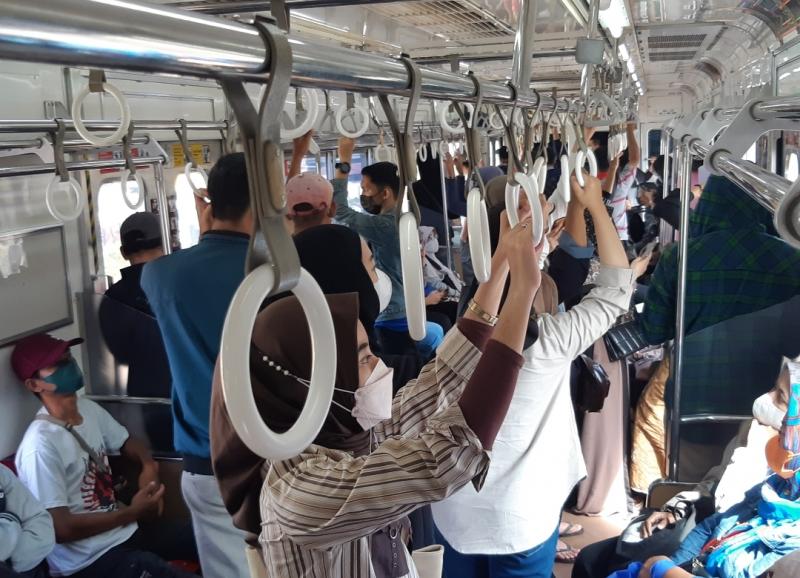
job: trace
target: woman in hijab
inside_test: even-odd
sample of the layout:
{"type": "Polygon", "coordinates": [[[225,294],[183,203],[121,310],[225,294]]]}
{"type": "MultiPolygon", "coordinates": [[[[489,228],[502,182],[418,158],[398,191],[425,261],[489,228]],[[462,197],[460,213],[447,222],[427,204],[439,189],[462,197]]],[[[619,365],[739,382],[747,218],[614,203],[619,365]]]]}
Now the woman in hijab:
{"type": "MultiPolygon", "coordinates": [[[[527,317],[540,277],[528,219],[506,235],[493,261],[493,275],[476,295],[476,305],[440,346],[436,357],[413,382],[391,398],[391,371],[372,354],[364,327],[358,320],[358,298],[352,294],[327,296],[336,332],[337,366],[333,403],[315,443],[295,458],[270,463],[251,453],[236,435],[224,406],[218,376],[214,380],[211,417],[212,460],[223,498],[237,525],[244,524],[252,533],[258,533],[269,578],[416,578],[417,572],[406,549],[406,515],[421,506],[442,499],[471,481],[479,488],[489,465],[488,451],[505,416],[522,359],[519,352],[536,339],[536,326],[528,327],[527,317]],[[512,276],[511,290],[497,322],[500,295],[510,269],[512,276]]],[[[251,355],[251,378],[259,412],[270,427],[283,432],[297,420],[306,398],[312,355],[306,318],[297,300],[293,297],[274,302],[259,314],[254,328],[251,355]]]]}

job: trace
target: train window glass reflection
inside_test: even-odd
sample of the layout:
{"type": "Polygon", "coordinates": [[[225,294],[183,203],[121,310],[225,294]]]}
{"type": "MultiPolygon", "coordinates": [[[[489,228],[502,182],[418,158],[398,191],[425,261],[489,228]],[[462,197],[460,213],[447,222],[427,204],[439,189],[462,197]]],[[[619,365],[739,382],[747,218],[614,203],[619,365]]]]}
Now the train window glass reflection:
{"type": "MultiPolygon", "coordinates": [[[[190,247],[198,243],[199,237],[199,223],[198,223],[193,191],[185,175],[181,172],[176,178],[174,185],[174,189],[176,197],[176,206],[180,246],[184,248],[190,247]]],[[[205,183],[201,174],[192,171],[191,176],[192,180],[196,187],[204,186],[205,183]]]]}
{"type": "Polygon", "coordinates": [[[757,143],[754,143],[748,150],[745,154],[743,158],[745,160],[755,163],[757,162],[757,143]]]}
{"type": "MultiPolygon", "coordinates": [[[[116,178],[102,183],[97,194],[97,216],[100,233],[100,237],[102,260],[101,266],[103,275],[111,276],[113,283],[121,278],[120,270],[128,266],[128,262],[123,258],[120,252],[120,227],[123,221],[136,211],[131,209],[123,202],[121,190],[120,180],[116,178]]],[[[128,180],[127,189],[129,195],[134,199],[138,194],[138,183],[134,180],[128,180]]]]}
{"type": "Polygon", "coordinates": [[[796,181],[800,175],[800,167],[798,161],[798,153],[792,153],[788,156],[788,160],[786,164],[785,175],[784,175],[788,180],[792,181],[796,181]]]}

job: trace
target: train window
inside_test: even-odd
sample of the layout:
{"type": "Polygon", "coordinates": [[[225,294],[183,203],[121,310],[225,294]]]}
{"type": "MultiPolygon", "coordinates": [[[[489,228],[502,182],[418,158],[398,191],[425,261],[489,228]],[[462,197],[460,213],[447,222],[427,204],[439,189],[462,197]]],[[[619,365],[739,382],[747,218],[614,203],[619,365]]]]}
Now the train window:
{"type": "MultiPolygon", "coordinates": [[[[180,246],[184,248],[190,247],[198,243],[199,238],[199,225],[196,215],[196,208],[194,202],[194,193],[187,180],[185,174],[181,173],[176,177],[174,188],[176,199],[176,209],[178,217],[178,230],[180,246]]],[[[204,185],[201,174],[192,171],[191,177],[194,184],[198,187],[204,185]]]]}
{"type": "MultiPolygon", "coordinates": [[[[125,219],[135,212],[122,202],[120,180],[115,178],[102,183],[97,194],[97,219],[100,232],[100,239],[102,259],[101,266],[102,274],[110,276],[114,282],[121,278],[120,270],[128,266],[128,262],[124,259],[120,252],[120,226],[125,219]]],[[[130,179],[127,183],[128,194],[134,197],[138,194],[138,183],[130,179]]]]}
{"type": "Polygon", "coordinates": [[[648,132],[648,147],[647,151],[648,157],[658,157],[661,153],[661,139],[662,131],[659,129],[653,129],[648,132]]]}
{"type": "Polygon", "coordinates": [[[361,189],[361,178],[360,174],[363,167],[368,165],[367,154],[366,150],[354,151],[351,163],[351,171],[348,178],[348,204],[354,208],[361,209],[360,201],[361,189]]]}

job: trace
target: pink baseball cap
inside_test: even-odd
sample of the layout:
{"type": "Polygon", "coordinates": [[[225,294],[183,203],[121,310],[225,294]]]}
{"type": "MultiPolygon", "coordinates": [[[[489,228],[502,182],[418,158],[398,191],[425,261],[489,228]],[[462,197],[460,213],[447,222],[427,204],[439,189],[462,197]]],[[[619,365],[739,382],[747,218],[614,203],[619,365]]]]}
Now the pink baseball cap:
{"type": "Polygon", "coordinates": [[[288,215],[292,216],[305,214],[331,206],[333,201],[333,188],[330,182],[320,175],[313,173],[304,173],[293,177],[287,182],[286,190],[288,215]]]}

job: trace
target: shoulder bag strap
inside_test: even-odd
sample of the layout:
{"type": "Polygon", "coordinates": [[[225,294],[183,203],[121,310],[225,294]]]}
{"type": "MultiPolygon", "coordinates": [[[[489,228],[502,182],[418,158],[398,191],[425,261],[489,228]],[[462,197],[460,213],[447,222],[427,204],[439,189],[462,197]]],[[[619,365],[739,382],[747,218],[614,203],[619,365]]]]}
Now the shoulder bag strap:
{"type": "Polygon", "coordinates": [[[96,452],[74,428],[71,424],[47,414],[37,414],[35,419],[49,422],[62,427],[68,431],[74,438],[83,450],[87,452],[91,460],[96,466],[100,472],[104,474],[109,473],[109,469],[105,463],[96,452]]]}

